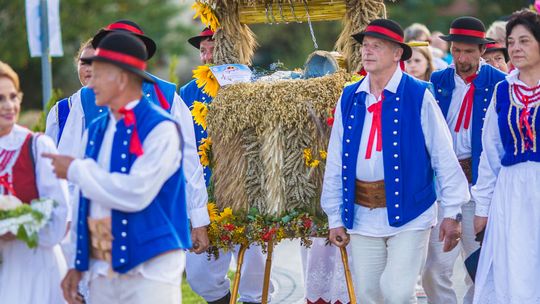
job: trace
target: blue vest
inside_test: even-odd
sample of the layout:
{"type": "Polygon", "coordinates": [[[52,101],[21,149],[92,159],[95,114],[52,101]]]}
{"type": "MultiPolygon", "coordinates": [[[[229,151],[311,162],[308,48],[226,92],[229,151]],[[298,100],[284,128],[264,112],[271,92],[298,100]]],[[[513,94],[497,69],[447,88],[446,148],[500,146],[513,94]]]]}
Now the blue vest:
{"type": "MultiPolygon", "coordinates": [[[[187,106],[191,109],[195,101],[204,102],[208,104],[212,103],[212,98],[206,94],[200,89],[197,86],[194,79],[184,86],[180,88],[180,96],[187,106]]],[[[201,140],[208,137],[207,132],[201,126],[194,123],[195,134],[196,138],[197,147],[201,144],[201,140]]],[[[208,167],[204,167],[204,176],[207,188],[209,186],[211,174],[211,169],[208,167]]]]}
{"type": "Polygon", "coordinates": [[[57,143],[59,142],[62,135],[65,124],[69,115],[72,103],[71,101],[71,97],[67,98],[65,98],[57,102],[57,118],[59,130],[57,135],[56,142],[57,143]]]}
{"type": "MultiPolygon", "coordinates": [[[[435,202],[436,198],[434,187],[434,175],[421,126],[421,109],[425,92],[430,84],[415,79],[404,73],[395,94],[385,90],[384,94],[385,98],[382,105],[382,137],[385,190],[389,224],[394,227],[399,227],[414,219],[425,211],[435,202]]],[[[355,203],[357,158],[359,151],[360,142],[366,111],[365,99],[367,94],[363,92],[356,92],[363,80],[358,83],[346,87],[343,92],[341,102],[344,134],[342,145],[342,187],[344,202],[342,210],[342,219],[345,226],[349,229],[353,229],[355,203]]]]}
{"type": "MultiPolygon", "coordinates": [[[[483,123],[485,115],[493,94],[494,88],[497,83],[505,78],[505,74],[489,65],[485,64],[481,67],[479,74],[473,82],[475,86],[475,91],[473,99],[471,142],[472,152],[472,184],[475,185],[478,175],[478,168],[482,146],[481,140],[483,123]]],[[[454,68],[449,68],[432,73],[431,80],[434,86],[435,97],[441,109],[443,114],[446,118],[455,86],[454,76],[455,72],[454,68]]]]}
{"type": "MultiPolygon", "coordinates": [[[[504,166],[510,166],[519,163],[529,161],[540,162],[540,147],[529,149],[525,149],[525,140],[532,144],[526,136],[525,126],[521,132],[518,124],[521,108],[517,108],[517,104],[511,102],[509,84],[506,80],[498,84],[496,95],[496,100],[495,109],[498,115],[498,121],[500,136],[505,151],[500,163],[504,166]]],[[[540,109],[540,105],[530,109],[529,122],[533,130],[540,130],[540,119],[536,119],[540,109]]],[[[540,144],[538,132],[533,132],[535,139],[536,145],[540,144]]]]}
{"type": "MultiPolygon", "coordinates": [[[[112,224],[112,267],[116,272],[125,273],[144,262],[170,250],[192,248],[185,196],[185,182],[182,169],[180,167],[165,183],[155,198],[145,209],[137,212],[123,212],[116,210],[111,210],[112,224]]],[[[130,169],[137,157],[129,152],[129,140],[133,126],[126,127],[123,119],[116,122],[116,131],[113,139],[110,171],[129,175],[130,169]]],[[[87,221],[89,210],[90,201],[81,195],[80,203],[78,211],[77,234],[77,247],[75,265],[76,269],[83,271],[89,270],[89,235],[87,221]]],[[[143,98],[134,109],[138,133],[142,143],[153,128],[162,121],[174,121],[165,111],[143,98]]],[[[88,128],[88,142],[85,157],[97,160],[107,125],[110,121],[109,115],[104,115],[96,119],[88,128]]]]}

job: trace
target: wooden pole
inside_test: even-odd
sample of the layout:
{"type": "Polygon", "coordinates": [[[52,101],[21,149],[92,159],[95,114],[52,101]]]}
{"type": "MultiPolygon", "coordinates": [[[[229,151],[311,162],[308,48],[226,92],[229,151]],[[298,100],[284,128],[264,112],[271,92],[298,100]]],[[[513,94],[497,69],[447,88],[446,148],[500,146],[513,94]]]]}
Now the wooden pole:
{"type": "Polygon", "coordinates": [[[237,263],[237,267],[232,289],[230,301],[230,304],[236,304],[238,293],[239,286],[241,275],[241,269],[243,264],[245,251],[246,251],[248,246],[243,244],[242,244],[239,250],[237,263]]]}
{"type": "Polygon", "coordinates": [[[346,281],[350,303],[351,304],[357,304],[356,300],[353,282],[351,273],[349,265],[347,251],[345,247],[340,247],[340,251],[343,264],[344,268],[346,281]]]}
{"type": "Polygon", "coordinates": [[[264,277],[262,295],[262,304],[267,304],[268,302],[268,297],[270,282],[270,278],[272,263],[273,243],[273,238],[271,238],[268,242],[267,256],[266,260],[264,277]]]}

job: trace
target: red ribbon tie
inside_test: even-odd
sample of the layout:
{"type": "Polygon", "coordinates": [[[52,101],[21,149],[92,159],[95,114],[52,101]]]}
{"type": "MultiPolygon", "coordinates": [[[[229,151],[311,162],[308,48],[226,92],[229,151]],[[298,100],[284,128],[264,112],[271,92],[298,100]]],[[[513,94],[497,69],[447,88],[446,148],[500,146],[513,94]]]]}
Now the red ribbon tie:
{"type": "Polygon", "coordinates": [[[382,103],[384,99],[384,94],[381,94],[381,99],[376,103],[368,107],[368,111],[373,114],[371,127],[366,152],[365,159],[370,159],[372,154],[374,139],[375,141],[375,134],[377,134],[377,140],[376,151],[382,151],[382,124],[381,119],[382,107],[382,103]]]}
{"type": "Polygon", "coordinates": [[[130,140],[129,152],[137,156],[141,156],[144,153],[142,145],[138,134],[135,114],[132,109],[129,110],[125,108],[121,108],[118,112],[124,115],[124,123],[126,127],[132,126],[133,124],[133,129],[130,140]]]}

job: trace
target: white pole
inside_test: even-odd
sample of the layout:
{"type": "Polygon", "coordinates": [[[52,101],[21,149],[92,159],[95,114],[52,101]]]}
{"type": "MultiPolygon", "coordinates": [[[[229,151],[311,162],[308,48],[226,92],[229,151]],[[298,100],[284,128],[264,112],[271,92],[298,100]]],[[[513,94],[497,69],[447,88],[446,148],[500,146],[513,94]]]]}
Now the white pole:
{"type": "Polygon", "coordinates": [[[50,53],[49,38],[48,9],[47,0],[40,0],[40,11],[41,19],[40,17],[41,25],[41,46],[42,52],[41,56],[42,78],[43,109],[46,110],[46,106],[48,102],[51,97],[52,91],[52,74],[50,53]]]}

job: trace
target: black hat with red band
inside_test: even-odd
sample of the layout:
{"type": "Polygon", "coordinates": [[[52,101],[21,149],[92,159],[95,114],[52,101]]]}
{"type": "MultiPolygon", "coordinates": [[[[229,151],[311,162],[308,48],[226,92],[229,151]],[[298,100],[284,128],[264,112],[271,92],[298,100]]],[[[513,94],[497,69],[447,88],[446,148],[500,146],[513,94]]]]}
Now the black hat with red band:
{"type": "Polygon", "coordinates": [[[502,52],[505,58],[506,63],[507,62],[509,61],[509,57],[508,52],[506,47],[497,42],[493,39],[489,38],[486,39],[492,40],[491,42],[485,45],[486,47],[485,53],[494,52],[498,51],[502,52]]]}
{"type": "Polygon", "coordinates": [[[474,17],[466,16],[464,17],[460,17],[456,19],[451,23],[451,27],[448,35],[439,36],[440,38],[446,41],[453,42],[451,41],[473,44],[477,44],[481,45],[490,43],[492,41],[486,38],[486,30],[484,25],[481,20],[474,17]]]}
{"type": "Polygon", "coordinates": [[[116,32],[108,35],[101,40],[95,51],[94,56],[85,58],[84,59],[90,62],[97,61],[104,62],[112,64],[137,75],[149,82],[154,83],[154,80],[145,72],[146,68],[147,52],[146,48],[140,39],[130,34],[121,32],[116,32]]]}
{"type": "Polygon", "coordinates": [[[97,48],[101,40],[109,34],[115,32],[121,31],[122,32],[126,32],[134,35],[141,39],[145,46],[148,54],[147,60],[151,58],[155,53],[157,48],[156,44],[152,39],[145,35],[141,27],[136,23],[132,21],[126,20],[120,20],[113,23],[102,29],[93,37],[92,42],[92,47],[97,48]]]}
{"type": "Polygon", "coordinates": [[[200,47],[200,43],[205,39],[212,39],[212,38],[215,33],[211,29],[207,27],[208,28],[204,28],[200,34],[196,36],[192,37],[188,39],[188,42],[196,48],[199,49],[200,47]]]}
{"type": "Polygon", "coordinates": [[[386,40],[399,44],[403,50],[402,56],[400,60],[403,61],[408,60],[412,54],[412,50],[410,46],[404,43],[404,35],[403,30],[400,25],[396,22],[392,20],[388,19],[376,19],[369,23],[363,32],[358,33],[351,36],[360,43],[362,43],[365,36],[369,36],[386,40]]]}

